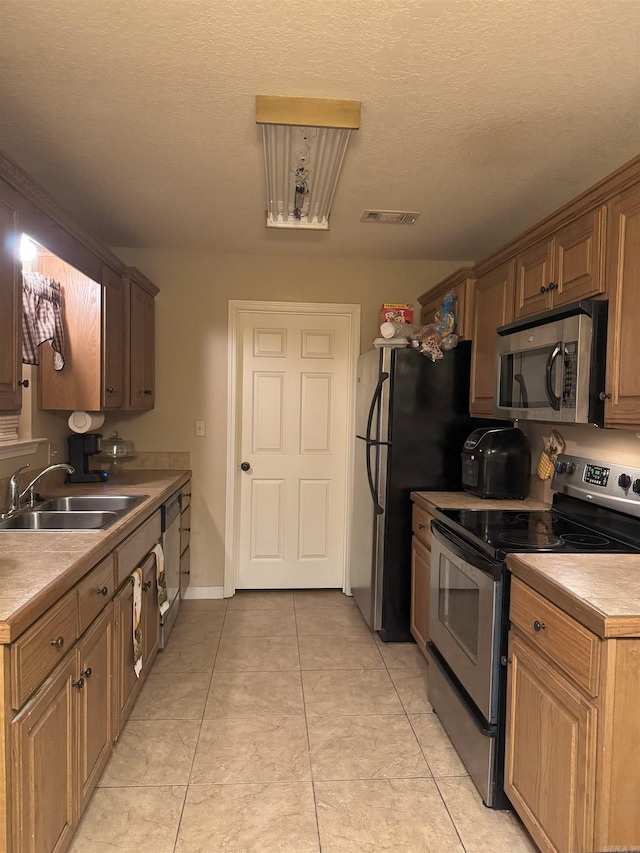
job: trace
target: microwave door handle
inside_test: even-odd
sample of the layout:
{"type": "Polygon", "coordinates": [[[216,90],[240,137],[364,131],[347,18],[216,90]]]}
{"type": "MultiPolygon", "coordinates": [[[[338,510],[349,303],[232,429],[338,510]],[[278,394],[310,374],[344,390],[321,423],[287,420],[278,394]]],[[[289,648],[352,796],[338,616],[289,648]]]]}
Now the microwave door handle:
{"type": "Polygon", "coordinates": [[[557,343],[547,359],[546,370],[546,391],[548,399],[552,409],[559,410],[561,403],[561,397],[555,394],[552,381],[552,373],[555,362],[562,354],[562,343],[557,343]]]}
{"type": "Polygon", "coordinates": [[[514,381],[518,383],[520,389],[520,393],[521,407],[528,408],[528,395],[525,382],[522,374],[518,373],[514,375],[514,381]]]}

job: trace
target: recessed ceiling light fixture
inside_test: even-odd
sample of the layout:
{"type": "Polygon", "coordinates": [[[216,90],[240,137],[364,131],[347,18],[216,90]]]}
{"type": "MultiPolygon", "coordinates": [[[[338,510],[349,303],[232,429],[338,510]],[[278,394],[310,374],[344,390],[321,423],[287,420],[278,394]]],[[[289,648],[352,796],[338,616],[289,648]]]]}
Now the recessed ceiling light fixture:
{"type": "Polygon", "coordinates": [[[276,228],[328,230],[330,210],[351,131],[360,128],[361,105],[359,101],[297,98],[257,95],[256,100],[256,123],[262,124],[265,162],[267,211],[266,226],[276,228]]]}

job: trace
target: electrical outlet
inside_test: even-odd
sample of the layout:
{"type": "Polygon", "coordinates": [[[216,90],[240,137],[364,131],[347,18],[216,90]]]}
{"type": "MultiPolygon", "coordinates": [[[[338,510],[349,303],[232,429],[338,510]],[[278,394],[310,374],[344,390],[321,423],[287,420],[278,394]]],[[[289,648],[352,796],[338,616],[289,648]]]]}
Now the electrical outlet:
{"type": "Polygon", "coordinates": [[[194,420],[195,432],[195,436],[202,437],[206,435],[206,429],[204,420],[194,420]]]}

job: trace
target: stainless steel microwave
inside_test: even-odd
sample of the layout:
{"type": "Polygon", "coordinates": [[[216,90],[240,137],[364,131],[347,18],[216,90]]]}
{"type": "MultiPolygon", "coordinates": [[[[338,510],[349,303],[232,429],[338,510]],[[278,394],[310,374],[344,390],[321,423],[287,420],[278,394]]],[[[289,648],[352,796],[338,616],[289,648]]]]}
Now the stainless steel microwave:
{"type": "Polygon", "coordinates": [[[496,381],[495,414],[501,418],[534,420],[546,422],[603,425],[604,414],[607,301],[582,300],[575,303],[512,323],[499,328],[496,349],[496,381]]]}

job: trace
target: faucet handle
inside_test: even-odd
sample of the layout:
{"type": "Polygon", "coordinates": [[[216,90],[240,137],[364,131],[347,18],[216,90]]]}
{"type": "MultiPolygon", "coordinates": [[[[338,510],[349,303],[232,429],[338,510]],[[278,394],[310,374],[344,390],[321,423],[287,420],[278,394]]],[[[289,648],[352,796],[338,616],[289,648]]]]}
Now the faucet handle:
{"type": "Polygon", "coordinates": [[[25,465],[20,467],[13,473],[12,478],[17,478],[20,473],[30,468],[30,463],[26,463],[25,465]]]}

